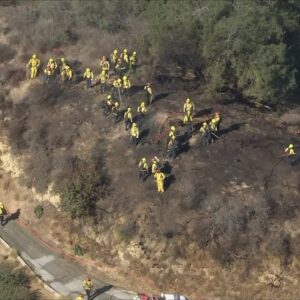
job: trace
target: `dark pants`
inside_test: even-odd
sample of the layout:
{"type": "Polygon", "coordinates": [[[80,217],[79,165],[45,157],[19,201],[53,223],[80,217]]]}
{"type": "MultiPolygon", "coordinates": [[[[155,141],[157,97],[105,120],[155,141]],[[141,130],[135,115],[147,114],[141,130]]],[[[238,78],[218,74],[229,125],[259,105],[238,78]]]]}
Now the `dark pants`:
{"type": "Polygon", "coordinates": [[[91,78],[87,78],[86,81],[86,85],[87,89],[90,89],[91,88],[91,84],[92,82],[91,78]]]}
{"type": "Polygon", "coordinates": [[[186,131],[189,136],[192,135],[193,129],[193,125],[191,124],[187,124],[185,125],[186,127],[186,131]]]}
{"type": "Polygon", "coordinates": [[[139,125],[140,127],[142,122],[142,121],[145,116],[143,113],[138,113],[137,118],[137,122],[139,125]]]}
{"type": "Polygon", "coordinates": [[[86,289],[85,292],[86,292],[87,300],[89,300],[90,299],[91,289],[86,289]]]}
{"type": "Polygon", "coordinates": [[[5,225],[4,216],[5,215],[0,215],[0,222],[2,226],[5,225]]]}
{"type": "Polygon", "coordinates": [[[153,100],[153,95],[148,93],[147,94],[147,99],[148,105],[152,104],[153,100]]]}
{"type": "Polygon", "coordinates": [[[105,92],[106,88],[106,83],[100,83],[100,92],[103,93],[105,92]]]}
{"type": "Polygon", "coordinates": [[[167,156],[172,159],[173,158],[175,158],[177,153],[177,148],[173,146],[174,147],[171,147],[168,149],[167,156]]]}
{"type": "Polygon", "coordinates": [[[114,118],[114,122],[117,123],[120,121],[120,113],[118,112],[114,112],[113,114],[114,118]]]}
{"type": "Polygon", "coordinates": [[[148,170],[143,169],[139,171],[139,176],[144,182],[147,178],[149,173],[148,174],[148,170]]]}
{"type": "Polygon", "coordinates": [[[130,129],[131,128],[131,124],[132,124],[130,120],[129,119],[125,119],[125,129],[126,131],[130,129]]]}
{"type": "Polygon", "coordinates": [[[136,145],[138,144],[139,139],[135,137],[132,136],[131,139],[133,144],[136,145]]]}
{"type": "Polygon", "coordinates": [[[211,138],[211,134],[210,132],[206,132],[203,136],[203,138],[202,136],[204,146],[208,146],[210,142],[211,138]]]}

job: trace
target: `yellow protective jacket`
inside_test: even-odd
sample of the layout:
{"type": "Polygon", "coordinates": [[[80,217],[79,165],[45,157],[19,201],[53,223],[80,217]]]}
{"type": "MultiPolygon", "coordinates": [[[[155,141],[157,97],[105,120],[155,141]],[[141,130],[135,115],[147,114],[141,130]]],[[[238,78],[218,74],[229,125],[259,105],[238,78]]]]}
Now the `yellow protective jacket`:
{"type": "Polygon", "coordinates": [[[93,285],[92,281],[90,281],[84,280],[83,284],[83,288],[86,290],[91,290],[93,286],[93,285]]]}
{"type": "Polygon", "coordinates": [[[0,209],[0,216],[3,216],[5,214],[5,210],[4,207],[1,206],[0,209]]]}
{"type": "Polygon", "coordinates": [[[287,152],[289,156],[295,155],[295,152],[293,148],[286,148],[285,150],[286,154],[287,152]]]}
{"type": "Polygon", "coordinates": [[[31,66],[32,67],[39,67],[40,65],[40,60],[37,58],[31,58],[28,63],[27,66],[27,67],[31,66]]]}
{"type": "Polygon", "coordinates": [[[116,88],[121,88],[122,87],[122,83],[117,80],[116,79],[113,83],[113,86],[116,88]]]}
{"type": "Polygon", "coordinates": [[[106,83],[108,79],[108,75],[106,73],[102,73],[99,75],[99,79],[101,83],[106,83]]]}
{"type": "Polygon", "coordinates": [[[133,122],[133,116],[131,110],[130,112],[126,111],[124,114],[124,119],[127,120],[131,120],[129,121],[133,122]]]}
{"type": "Polygon", "coordinates": [[[142,159],[139,163],[139,168],[143,170],[148,170],[149,168],[147,162],[143,162],[142,159]]]}
{"type": "Polygon", "coordinates": [[[193,103],[194,102],[189,102],[191,103],[185,103],[183,109],[184,112],[187,113],[192,113],[194,111],[195,107],[193,103]]]}
{"type": "Polygon", "coordinates": [[[145,89],[148,93],[148,94],[152,95],[152,88],[148,85],[147,85],[144,87],[144,91],[145,89]]]}
{"type": "Polygon", "coordinates": [[[209,125],[204,125],[206,126],[202,125],[199,131],[203,136],[208,129],[209,129],[208,126],[209,125]]]}
{"type": "Polygon", "coordinates": [[[140,105],[137,109],[137,112],[142,114],[146,114],[147,113],[147,109],[146,106],[144,106],[140,105]]]}
{"type": "Polygon", "coordinates": [[[131,136],[135,138],[139,138],[139,128],[137,127],[133,127],[132,125],[130,132],[131,136]]]}
{"type": "Polygon", "coordinates": [[[94,76],[92,71],[90,70],[86,70],[83,76],[83,78],[92,79],[93,79],[94,76]]]}
{"type": "Polygon", "coordinates": [[[130,80],[128,79],[124,80],[123,81],[123,88],[125,89],[129,89],[131,86],[130,80]]]}
{"type": "Polygon", "coordinates": [[[154,176],[158,183],[159,182],[163,182],[165,178],[165,174],[161,172],[157,173],[156,172],[154,176]]]}

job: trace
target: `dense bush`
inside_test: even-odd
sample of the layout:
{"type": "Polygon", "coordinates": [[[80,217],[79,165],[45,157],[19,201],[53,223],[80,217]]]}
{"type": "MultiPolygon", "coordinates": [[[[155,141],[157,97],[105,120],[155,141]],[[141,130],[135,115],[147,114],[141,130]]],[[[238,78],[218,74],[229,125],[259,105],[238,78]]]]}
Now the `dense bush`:
{"type": "Polygon", "coordinates": [[[76,41],[83,33],[85,38],[90,29],[94,29],[93,40],[105,33],[116,36],[120,46],[127,44],[129,48],[137,49],[144,62],[152,66],[152,70],[176,70],[177,67],[194,69],[195,73],[205,79],[208,95],[215,97],[221,92],[221,97],[236,96],[267,103],[276,104],[288,101],[296,93],[300,58],[299,28],[300,3],[296,1],[256,1],[250,0],[238,1],[222,0],[218,1],[204,0],[158,0],[154,1],[140,0],[124,1],[120,0],[82,1],[67,1],[10,2],[16,5],[14,12],[10,20],[14,27],[22,31],[23,43],[44,51],[76,41]]]}
{"type": "Polygon", "coordinates": [[[80,166],[78,175],[68,181],[64,182],[60,188],[61,198],[61,205],[64,210],[71,215],[72,218],[78,218],[86,216],[95,216],[97,212],[97,204],[107,192],[108,179],[106,174],[104,170],[97,169],[80,166]]]}
{"type": "Polygon", "coordinates": [[[14,271],[10,265],[1,263],[0,266],[0,300],[6,300],[10,299],[19,300],[34,300],[39,298],[35,294],[30,291],[30,283],[29,279],[25,273],[21,270],[14,271]]]}

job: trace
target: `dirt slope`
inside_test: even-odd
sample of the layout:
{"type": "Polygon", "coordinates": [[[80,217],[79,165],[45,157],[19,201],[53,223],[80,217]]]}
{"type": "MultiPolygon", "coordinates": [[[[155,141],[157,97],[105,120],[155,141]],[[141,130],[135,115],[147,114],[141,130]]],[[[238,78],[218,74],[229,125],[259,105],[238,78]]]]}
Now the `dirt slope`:
{"type": "MultiPolygon", "coordinates": [[[[158,99],[149,109],[149,113],[142,126],[144,138],[137,147],[132,147],[122,122],[116,125],[102,114],[100,104],[104,97],[97,92],[97,87],[87,92],[81,82],[67,87],[58,83],[44,84],[39,80],[29,83],[25,80],[24,59],[16,45],[7,45],[7,40],[2,38],[3,53],[10,53],[10,58],[2,57],[0,67],[3,72],[6,85],[2,87],[1,154],[1,184],[11,209],[21,207],[22,215],[43,235],[69,249],[78,241],[89,255],[103,264],[115,279],[134,290],[173,291],[195,297],[227,297],[231,299],[273,297],[282,298],[299,296],[299,244],[300,240],[299,223],[299,175],[300,163],[290,166],[285,158],[279,157],[290,142],[299,143],[299,138],[293,135],[293,128],[299,126],[299,119],[290,124],[288,114],[282,123],[278,116],[235,103],[224,105],[207,103],[200,89],[187,92],[176,88],[176,83],[168,88],[157,83],[153,86],[158,99]],[[102,158],[111,182],[109,195],[99,203],[102,212],[98,217],[98,223],[74,221],[62,218],[57,209],[60,198],[50,193],[52,186],[73,173],[77,159],[93,163],[102,158]],[[168,128],[172,122],[177,123],[183,102],[188,95],[194,100],[197,109],[196,128],[216,111],[222,111],[222,136],[206,149],[200,145],[198,132],[191,138],[175,160],[167,161],[165,157],[166,132],[158,144],[157,138],[162,127],[168,128]],[[154,154],[169,164],[166,194],[158,196],[152,176],[143,184],[138,178],[137,161],[144,156],[150,159],[154,154]],[[33,209],[40,201],[46,206],[45,214],[40,222],[35,219],[33,209]]],[[[143,99],[142,82],[138,74],[131,79],[137,93],[123,100],[134,108],[143,99]]],[[[74,58],[77,54],[75,45],[64,50],[65,56],[74,58]]],[[[97,65],[95,59],[88,57],[85,62],[97,65]]],[[[50,52],[43,55],[43,59],[54,53],[50,52]]],[[[98,49],[94,49],[96,55],[101,54],[98,49]]],[[[183,137],[184,129],[178,128],[183,137]]]]}

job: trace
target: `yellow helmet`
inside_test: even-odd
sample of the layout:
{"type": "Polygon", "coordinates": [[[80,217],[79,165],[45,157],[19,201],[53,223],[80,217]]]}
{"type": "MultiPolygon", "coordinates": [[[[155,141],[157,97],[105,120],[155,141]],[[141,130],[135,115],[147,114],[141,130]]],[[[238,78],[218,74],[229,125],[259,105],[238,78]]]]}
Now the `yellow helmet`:
{"type": "Polygon", "coordinates": [[[132,127],[137,127],[137,124],[136,123],[132,123],[132,127]]]}
{"type": "Polygon", "coordinates": [[[141,102],[141,106],[145,106],[145,102],[141,102]]]}
{"type": "Polygon", "coordinates": [[[191,101],[190,97],[189,99],[188,97],[186,100],[187,103],[190,103],[191,101]]]}
{"type": "Polygon", "coordinates": [[[206,121],[205,123],[204,121],[203,126],[207,126],[208,125],[206,121]]]}
{"type": "Polygon", "coordinates": [[[140,160],[142,160],[142,162],[146,162],[146,158],[144,157],[140,160]]]}
{"type": "Polygon", "coordinates": [[[123,76],[123,80],[126,80],[128,77],[127,76],[123,76]]]}
{"type": "Polygon", "coordinates": [[[131,110],[130,106],[127,110],[129,113],[131,110]]]}
{"type": "Polygon", "coordinates": [[[112,97],[113,96],[109,95],[108,94],[107,99],[111,99],[112,97]]]}
{"type": "Polygon", "coordinates": [[[117,82],[119,82],[120,84],[121,80],[120,77],[118,80],[117,78],[117,82]]]}
{"type": "Polygon", "coordinates": [[[34,58],[37,58],[36,54],[34,54],[33,53],[32,58],[36,59],[34,58]]]}
{"type": "Polygon", "coordinates": [[[86,71],[90,71],[90,68],[86,68],[86,71]]]}
{"type": "Polygon", "coordinates": [[[137,54],[135,50],[133,53],[133,55],[136,55],[137,54]]]}
{"type": "Polygon", "coordinates": [[[70,69],[70,66],[65,66],[66,69],[70,69]]]}
{"type": "Polygon", "coordinates": [[[116,49],[112,52],[115,54],[119,53],[118,52],[118,50],[116,49]]]}
{"type": "Polygon", "coordinates": [[[123,52],[126,53],[127,53],[127,49],[124,49],[123,52]]]}
{"type": "Polygon", "coordinates": [[[175,131],[176,130],[175,126],[171,126],[171,131],[175,131]]]}
{"type": "Polygon", "coordinates": [[[117,108],[119,106],[119,102],[115,102],[114,106],[115,105],[117,108]]]}
{"type": "Polygon", "coordinates": [[[62,57],[61,60],[61,62],[64,62],[65,60],[66,59],[62,57]]]}
{"type": "Polygon", "coordinates": [[[291,149],[295,146],[292,144],[291,144],[287,147],[290,149],[291,149]]]}
{"type": "Polygon", "coordinates": [[[49,62],[53,62],[53,58],[49,58],[49,62]]]}

